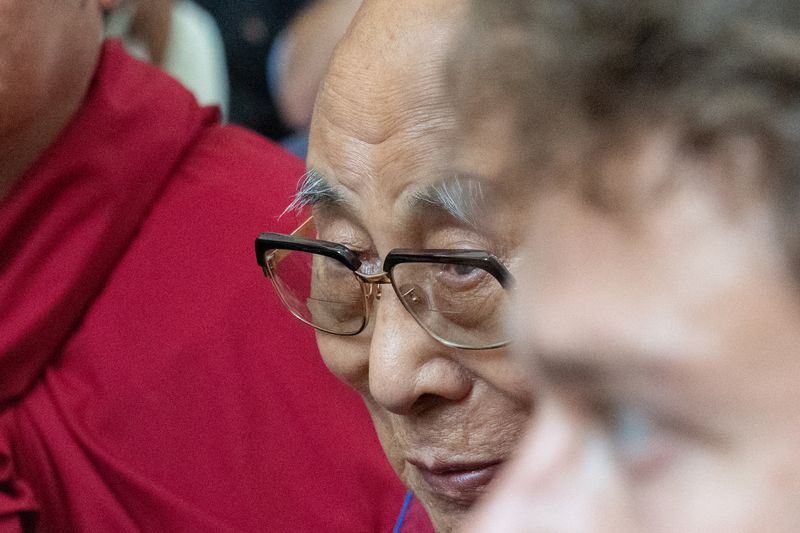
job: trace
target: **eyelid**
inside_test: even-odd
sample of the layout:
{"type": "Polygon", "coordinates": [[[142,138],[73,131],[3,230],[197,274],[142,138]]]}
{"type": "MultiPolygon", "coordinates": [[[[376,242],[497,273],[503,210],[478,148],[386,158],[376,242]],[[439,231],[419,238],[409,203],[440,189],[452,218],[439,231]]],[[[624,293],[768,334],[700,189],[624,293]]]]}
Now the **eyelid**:
{"type": "Polygon", "coordinates": [[[369,234],[354,215],[333,205],[318,205],[313,208],[312,213],[320,238],[342,244],[357,253],[371,247],[370,239],[365,237],[369,234]]]}
{"type": "Polygon", "coordinates": [[[315,220],[317,223],[317,238],[341,244],[357,255],[361,261],[369,261],[375,254],[370,241],[366,236],[366,232],[346,219],[340,219],[319,221],[315,214],[315,220]]]}
{"type": "Polygon", "coordinates": [[[515,248],[511,246],[509,240],[493,238],[489,235],[474,228],[456,224],[449,224],[437,228],[425,234],[424,247],[439,249],[461,249],[486,250],[500,260],[505,267],[510,269],[515,264],[518,254],[515,254],[515,248]]]}
{"type": "Polygon", "coordinates": [[[422,227],[423,233],[427,240],[433,240],[437,238],[451,242],[462,242],[475,244],[476,242],[487,243],[488,237],[476,228],[455,221],[442,224],[435,224],[432,226],[422,227]]]}

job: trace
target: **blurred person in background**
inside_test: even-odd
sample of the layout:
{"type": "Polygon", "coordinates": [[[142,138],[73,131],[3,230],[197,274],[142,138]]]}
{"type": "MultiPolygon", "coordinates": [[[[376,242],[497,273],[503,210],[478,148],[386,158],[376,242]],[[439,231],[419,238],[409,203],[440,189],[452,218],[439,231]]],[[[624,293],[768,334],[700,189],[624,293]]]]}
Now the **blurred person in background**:
{"type": "MultiPolygon", "coordinates": [[[[533,407],[524,376],[510,358],[502,320],[518,262],[517,247],[523,237],[520,206],[512,203],[492,214],[494,220],[508,223],[502,232],[491,232],[492,224],[469,216],[470,206],[480,199],[480,189],[457,177],[450,157],[456,117],[446,90],[445,68],[448,48],[463,28],[466,1],[420,0],[401,2],[366,0],[337,50],[318,96],[312,120],[307,174],[292,205],[312,214],[292,235],[263,233],[257,241],[258,259],[287,306],[299,319],[316,328],[319,348],[327,367],[364,397],[389,462],[417,498],[409,500],[407,522],[420,516],[422,504],[439,533],[456,529],[514,449],[533,407]]],[[[406,531],[410,524],[400,519],[396,531],[406,531]]]]}
{"type": "Polygon", "coordinates": [[[310,125],[313,108],[318,89],[326,72],[335,47],[342,38],[361,4],[361,0],[319,0],[312,3],[290,22],[287,28],[279,38],[280,44],[270,52],[276,54],[273,78],[277,86],[274,90],[281,115],[285,123],[293,129],[305,130],[310,125]]]}
{"type": "Polygon", "coordinates": [[[461,136],[457,168],[496,187],[499,198],[526,196],[530,204],[525,251],[517,272],[518,286],[512,316],[516,355],[529,370],[529,384],[538,394],[537,413],[519,454],[499,478],[496,490],[465,531],[677,531],[797,531],[800,526],[800,290],[800,11],[795,0],[718,1],[704,0],[515,0],[503,3],[475,0],[470,32],[452,70],[461,136]]]}
{"type": "Polygon", "coordinates": [[[360,399],[331,375],[320,360],[311,332],[285,317],[276,298],[264,293],[250,265],[251,236],[266,223],[290,231],[290,221],[276,218],[294,192],[303,164],[272,144],[240,128],[219,125],[217,109],[199,107],[189,91],[160,70],[128,56],[118,41],[102,42],[104,14],[115,6],[113,0],[3,0],[0,4],[0,244],[0,532],[67,532],[388,531],[400,510],[405,491],[387,463],[360,399]]]}
{"type": "MultiPolygon", "coordinates": [[[[301,0],[283,1],[261,0],[196,0],[200,5],[210,11],[221,28],[230,76],[231,94],[231,121],[243,125],[281,143],[297,155],[304,157],[307,149],[307,134],[316,93],[326,70],[335,46],[344,33],[362,0],[301,0]]],[[[164,0],[148,0],[159,3],[164,0]]]]}
{"type": "Polygon", "coordinates": [[[308,130],[317,93],[336,45],[343,36],[360,5],[362,0],[316,0],[292,20],[286,29],[282,31],[271,48],[267,60],[267,77],[272,98],[276,103],[282,121],[293,132],[281,139],[281,144],[299,157],[306,158],[308,146],[308,130]]]}
{"type": "Polygon", "coordinates": [[[311,0],[194,0],[209,12],[217,22],[223,39],[230,82],[230,122],[244,126],[274,140],[281,139],[292,132],[291,127],[283,122],[277,104],[271,94],[265,71],[268,56],[277,37],[311,0]]]}
{"type": "Polygon", "coordinates": [[[225,49],[218,27],[211,15],[191,0],[123,0],[120,5],[106,16],[104,24],[106,37],[120,38],[131,55],[159,66],[179,81],[194,94],[201,105],[218,105],[224,120],[229,117],[229,82],[225,59],[225,49]]]}

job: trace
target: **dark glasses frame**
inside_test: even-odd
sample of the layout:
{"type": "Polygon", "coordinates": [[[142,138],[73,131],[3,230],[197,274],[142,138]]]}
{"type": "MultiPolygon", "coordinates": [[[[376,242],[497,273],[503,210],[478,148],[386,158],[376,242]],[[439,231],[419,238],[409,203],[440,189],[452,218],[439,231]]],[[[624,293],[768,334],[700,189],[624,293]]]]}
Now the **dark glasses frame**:
{"type": "Polygon", "coordinates": [[[512,289],[515,283],[513,275],[497,257],[485,250],[475,250],[431,249],[425,250],[393,249],[383,259],[383,271],[375,274],[364,274],[358,271],[362,264],[356,253],[345,246],[338,243],[300,236],[314,223],[311,216],[291,234],[285,234],[266,232],[260,234],[255,241],[256,258],[266,277],[270,278],[285,307],[297,318],[315,329],[340,336],[353,336],[362,332],[368,325],[373,300],[380,299],[380,285],[390,284],[403,305],[422,328],[438,341],[449,347],[474,350],[498,348],[507,345],[509,341],[494,342],[484,346],[463,345],[443,338],[431,330],[412,310],[394,282],[392,271],[398,265],[408,263],[431,263],[473,267],[481,269],[493,276],[506,291],[512,289]],[[352,333],[343,333],[329,330],[314,324],[299,315],[287,302],[273,275],[275,267],[290,251],[298,251],[323,255],[339,262],[352,271],[361,284],[364,301],[364,319],[359,329],[352,333]]]}

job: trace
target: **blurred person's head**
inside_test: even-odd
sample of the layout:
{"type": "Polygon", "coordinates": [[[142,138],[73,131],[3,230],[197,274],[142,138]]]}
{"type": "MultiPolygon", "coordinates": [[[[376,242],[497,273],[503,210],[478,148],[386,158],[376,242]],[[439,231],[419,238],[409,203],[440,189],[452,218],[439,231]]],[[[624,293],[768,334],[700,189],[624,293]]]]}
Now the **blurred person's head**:
{"type": "MultiPolygon", "coordinates": [[[[499,465],[509,456],[529,417],[530,403],[522,378],[508,357],[501,319],[516,262],[515,248],[521,236],[517,222],[499,236],[483,230],[484,222],[470,217],[468,208],[480,195],[480,189],[455,177],[450,153],[454,114],[447,95],[444,75],[449,45],[464,21],[465,2],[449,0],[366,1],[336,52],[317,100],[310,132],[309,172],[298,193],[296,204],[311,206],[314,226],[305,226],[300,234],[330,242],[326,253],[304,263],[297,251],[276,258],[274,268],[288,306],[321,330],[316,333],[321,354],[331,370],[363,396],[386,454],[399,476],[417,494],[439,531],[451,531],[490,481],[499,465]],[[354,273],[385,284],[361,286],[354,273]],[[307,277],[295,274],[303,263],[307,277]]],[[[494,216],[519,222],[520,211],[501,210],[494,216]]]]}
{"type": "Polygon", "coordinates": [[[107,15],[105,22],[105,33],[106,37],[121,39],[130,54],[142,60],[158,65],[163,65],[169,45],[172,31],[172,14],[174,7],[174,0],[117,0],[119,6],[107,15]]]}
{"type": "Polygon", "coordinates": [[[101,46],[103,12],[116,4],[115,0],[60,0],[56,2],[41,0],[0,0],[0,141],[0,198],[53,140],[80,106],[87,91],[97,63],[101,46]]]}
{"type": "Polygon", "coordinates": [[[529,197],[527,241],[517,273],[518,289],[512,317],[515,350],[537,390],[537,413],[518,457],[501,476],[498,488],[471,526],[479,531],[796,531],[800,526],[800,264],[800,14],[796,0],[749,1],[673,0],[475,0],[471,31],[453,70],[462,133],[458,169],[492,182],[502,194],[529,197]]]}

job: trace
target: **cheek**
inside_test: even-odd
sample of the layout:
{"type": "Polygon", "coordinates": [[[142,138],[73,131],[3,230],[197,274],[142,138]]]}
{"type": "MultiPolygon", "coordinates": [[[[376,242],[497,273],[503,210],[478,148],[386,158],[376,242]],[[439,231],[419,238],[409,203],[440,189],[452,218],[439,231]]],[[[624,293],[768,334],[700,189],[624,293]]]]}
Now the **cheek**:
{"type": "Polygon", "coordinates": [[[372,419],[373,424],[382,447],[386,456],[396,473],[403,481],[407,485],[410,483],[405,468],[406,464],[403,458],[403,452],[404,446],[401,435],[399,435],[392,423],[392,415],[382,408],[368,397],[365,397],[365,403],[372,419]]]}
{"type": "Polygon", "coordinates": [[[526,371],[524,362],[513,356],[510,348],[506,347],[500,349],[475,352],[476,359],[471,362],[464,362],[475,375],[482,381],[505,397],[509,398],[515,405],[531,406],[534,402],[536,392],[529,375],[526,371]]]}
{"type": "Polygon", "coordinates": [[[21,6],[23,2],[12,2],[11,6],[0,6],[0,40],[3,44],[0,54],[0,81],[3,87],[30,85],[29,89],[39,92],[38,87],[45,81],[44,73],[53,56],[58,56],[59,49],[53,45],[54,32],[49,23],[55,15],[42,9],[44,3],[39,0],[29,0],[31,7],[14,7],[14,5],[21,6]]]}
{"type": "Polygon", "coordinates": [[[369,392],[368,362],[369,356],[369,343],[368,338],[364,333],[355,337],[338,337],[317,331],[317,343],[323,360],[330,371],[342,381],[357,391],[362,397],[371,417],[377,434],[386,455],[398,475],[403,478],[403,467],[402,452],[403,446],[392,424],[392,415],[376,403],[369,392]]]}
{"type": "Polygon", "coordinates": [[[345,337],[332,335],[317,331],[316,336],[318,347],[324,362],[331,372],[342,381],[357,390],[363,396],[369,395],[368,377],[369,343],[365,341],[364,333],[353,337],[345,337]]]}
{"type": "Polygon", "coordinates": [[[34,42],[29,46],[24,46],[23,40],[18,32],[13,32],[4,26],[0,30],[0,40],[3,44],[3,48],[0,52],[0,120],[0,125],[5,129],[19,125],[32,115],[44,99],[41,88],[43,75],[36,67],[42,63],[43,59],[41,51],[34,42]]]}
{"type": "Polygon", "coordinates": [[[0,104],[0,129],[7,131],[26,126],[28,122],[48,113],[51,106],[65,98],[84,90],[92,75],[101,43],[101,26],[100,17],[77,9],[78,1],[58,2],[58,6],[40,0],[25,2],[4,2],[0,0],[0,104]]]}
{"type": "Polygon", "coordinates": [[[681,450],[676,464],[656,480],[631,486],[631,493],[642,521],[653,526],[652,531],[796,531],[800,520],[800,511],[796,504],[800,497],[800,453],[796,443],[783,441],[780,435],[762,435],[757,439],[746,439],[728,443],[724,450],[693,446],[681,450]]]}
{"type": "MultiPolygon", "coordinates": [[[[757,439],[747,439],[747,453],[730,460],[730,471],[738,473],[738,478],[729,487],[742,487],[736,492],[726,486],[726,492],[733,492],[731,499],[738,496],[739,502],[733,502],[734,509],[741,509],[738,515],[741,524],[748,524],[751,531],[797,531],[800,521],[800,508],[797,504],[800,499],[800,443],[790,434],[783,429],[784,422],[775,420],[780,429],[762,435],[757,439]]],[[[739,525],[739,530],[745,529],[739,525]]]]}

